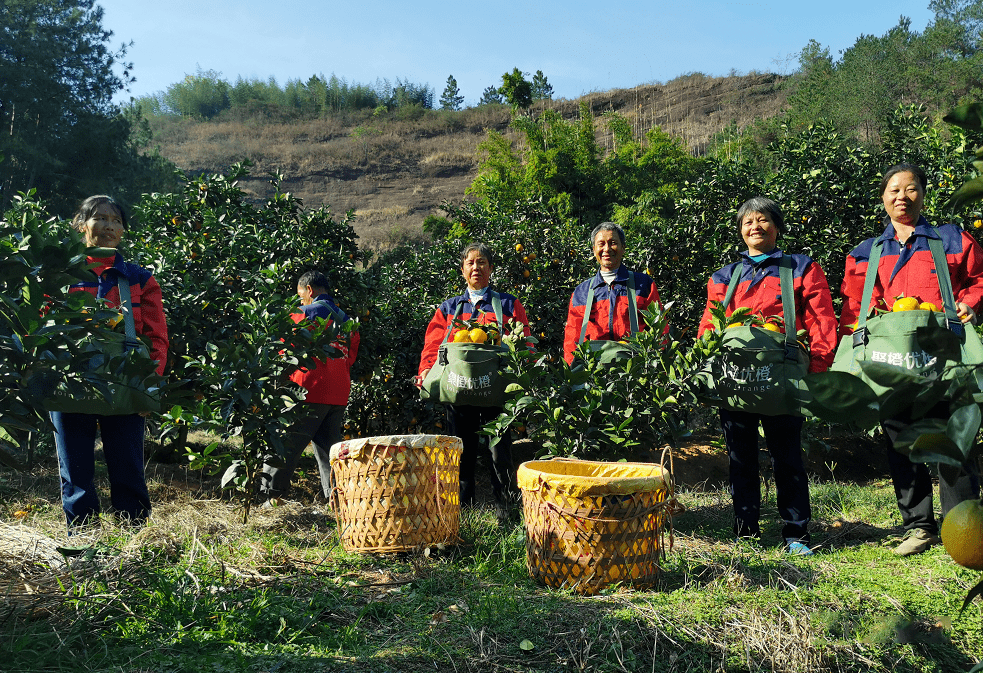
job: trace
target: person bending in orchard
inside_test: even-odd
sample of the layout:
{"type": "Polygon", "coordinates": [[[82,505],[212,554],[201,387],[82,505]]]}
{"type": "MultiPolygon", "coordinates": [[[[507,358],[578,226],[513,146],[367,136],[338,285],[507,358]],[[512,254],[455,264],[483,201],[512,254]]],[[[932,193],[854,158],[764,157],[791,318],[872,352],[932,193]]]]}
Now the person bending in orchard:
{"type": "Polygon", "coordinates": [[[587,340],[620,340],[631,335],[632,313],[631,293],[635,295],[637,309],[634,313],[635,324],[643,328],[637,313],[653,303],[660,304],[658,289],[652,278],[644,273],[633,271],[622,263],[625,253],[625,235],[621,227],[612,222],[605,222],[598,225],[591,234],[591,248],[599,267],[597,274],[576,287],[570,298],[564,336],[564,356],[568,364],[573,364],[575,348],[583,341],[582,332],[587,340]],[[589,312],[587,308],[588,298],[593,288],[593,294],[589,312]]]}

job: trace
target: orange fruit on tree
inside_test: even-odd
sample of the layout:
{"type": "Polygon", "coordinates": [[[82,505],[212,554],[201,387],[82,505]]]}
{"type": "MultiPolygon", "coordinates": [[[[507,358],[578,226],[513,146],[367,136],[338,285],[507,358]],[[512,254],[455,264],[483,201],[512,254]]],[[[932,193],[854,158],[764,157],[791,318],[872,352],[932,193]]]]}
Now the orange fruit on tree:
{"type": "Polygon", "coordinates": [[[983,220],[978,219],[973,222],[973,227],[975,228],[979,228],[983,227],[983,220]]]}
{"type": "Polygon", "coordinates": [[[465,329],[460,329],[454,334],[453,341],[456,343],[467,343],[471,341],[470,337],[469,330],[465,329]]]}
{"type": "Polygon", "coordinates": [[[773,322],[764,322],[763,329],[774,332],[780,332],[781,330],[777,324],[773,322]]]}
{"type": "Polygon", "coordinates": [[[937,312],[940,310],[934,303],[930,302],[921,302],[918,307],[919,310],[923,310],[937,312]]]}
{"type": "Polygon", "coordinates": [[[983,503],[979,500],[967,500],[958,504],[945,515],[940,531],[942,540],[946,550],[956,563],[965,567],[976,570],[983,570],[983,503]]]}
{"type": "Polygon", "coordinates": [[[521,253],[523,251],[524,247],[522,243],[517,243],[515,246],[515,250],[517,253],[521,253]]]}
{"type": "Polygon", "coordinates": [[[469,335],[471,343],[485,343],[488,339],[488,333],[484,330],[480,328],[475,328],[470,331],[469,335]]]}
{"type": "Polygon", "coordinates": [[[916,310],[919,308],[919,300],[915,297],[901,297],[896,299],[892,308],[892,312],[898,312],[916,310]]]}

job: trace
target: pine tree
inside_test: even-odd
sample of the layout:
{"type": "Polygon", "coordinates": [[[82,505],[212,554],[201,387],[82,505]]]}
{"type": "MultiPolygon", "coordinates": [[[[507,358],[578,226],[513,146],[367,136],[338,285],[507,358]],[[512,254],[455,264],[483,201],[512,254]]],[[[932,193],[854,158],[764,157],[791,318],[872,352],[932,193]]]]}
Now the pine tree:
{"type": "Polygon", "coordinates": [[[453,76],[449,74],[445,88],[440,99],[440,103],[441,109],[450,110],[459,110],[465,98],[460,94],[456,80],[453,76]]]}
{"type": "Polygon", "coordinates": [[[504,98],[497,88],[493,86],[488,86],[484,91],[482,97],[479,101],[479,105],[499,104],[500,105],[504,103],[504,98]]]}
{"type": "Polygon", "coordinates": [[[547,79],[542,70],[537,70],[532,80],[532,98],[534,101],[539,100],[551,100],[553,93],[553,87],[549,84],[547,79]]]}

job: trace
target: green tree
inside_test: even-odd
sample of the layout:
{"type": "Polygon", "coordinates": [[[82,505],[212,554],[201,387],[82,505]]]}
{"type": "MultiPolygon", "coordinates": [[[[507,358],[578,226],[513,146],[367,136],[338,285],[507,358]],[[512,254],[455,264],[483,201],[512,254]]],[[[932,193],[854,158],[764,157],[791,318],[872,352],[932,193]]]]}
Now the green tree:
{"type": "Polygon", "coordinates": [[[504,99],[498,88],[489,85],[483,92],[482,96],[477,105],[504,104],[504,99]]]}
{"type": "Polygon", "coordinates": [[[551,100],[553,95],[553,88],[548,81],[542,70],[537,70],[531,83],[531,88],[532,98],[534,101],[541,100],[551,100]]]}
{"type": "Polygon", "coordinates": [[[502,85],[499,90],[509,104],[515,109],[528,109],[532,103],[532,86],[530,82],[525,79],[524,75],[518,68],[514,68],[511,73],[504,73],[502,76],[502,85]]]}
{"type": "Polygon", "coordinates": [[[213,70],[203,70],[199,65],[195,75],[186,75],[182,82],[171,84],[163,94],[163,102],[170,110],[180,115],[204,120],[211,119],[230,107],[230,85],[221,78],[221,73],[213,70]]]}
{"type": "Polygon", "coordinates": [[[103,10],[92,0],[5,0],[0,16],[0,125],[5,130],[0,136],[0,153],[7,158],[0,165],[0,202],[7,203],[14,193],[36,188],[43,198],[59,197],[65,202],[74,202],[90,188],[85,183],[100,181],[105,192],[121,177],[115,172],[119,157],[129,151],[129,127],[112,102],[112,96],[133,81],[129,73],[131,65],[122,61],[127,51],[127,44],[114,50],[108,45],[113,33],[103,27],[103,10]]]}
{"type": "Polygon", "coordinates": [[[446,84],[445,88],[440,99],[440,108],[446,110],[459,110],[465,98],[460,93],[456,80],[453,75],[449,75],[446,84]]]}

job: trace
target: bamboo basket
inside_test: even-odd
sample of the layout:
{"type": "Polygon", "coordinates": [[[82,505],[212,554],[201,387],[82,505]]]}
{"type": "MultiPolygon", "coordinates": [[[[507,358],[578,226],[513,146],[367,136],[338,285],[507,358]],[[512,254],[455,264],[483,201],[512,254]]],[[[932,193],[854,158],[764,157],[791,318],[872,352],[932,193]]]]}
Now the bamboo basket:
{"type": "Polygon", "coordinates": [[[336,443],[331,450],[331,469],[334,483],[330,505],[337,518],[341,543],[346,550],[361,552],[393,552],[406,551],[441,543],[459,542],[460,500],[459,468],[462,446],[460,438],[440,435],[404,435],[362,438],[336,443]]]}
{"type": "Polygon", "coordinates": [[[572,460],[552,460],[523,462],[517,473],[517,483],[522,492],[526,534],[527,566],[530,576],[550,587],[570,589],[582,594],[593,594],[618,582],[642,589],[655,583],[664,549],[664,531],[668,524],[671,537],[671,516],[676,510],[671,475],[659,465],[644,463],[612,463],[572,460]]]}

